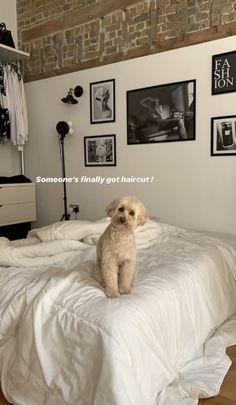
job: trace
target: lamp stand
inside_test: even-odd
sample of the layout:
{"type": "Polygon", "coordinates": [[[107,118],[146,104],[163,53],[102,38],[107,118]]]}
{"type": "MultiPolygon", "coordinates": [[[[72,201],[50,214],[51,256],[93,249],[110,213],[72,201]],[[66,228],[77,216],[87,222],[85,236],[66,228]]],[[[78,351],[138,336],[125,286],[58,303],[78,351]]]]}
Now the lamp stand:
{"type": "MultiPolygon", "coordinates": [[[[64,203],[64,213],[62,216],[61,221],[66,220],[64,221],[70,220],[70,214],[68,214],[67,207],[67,196],[66,181],[63,181],[63,191],[64,195],[63,199],[64,203]]],[[[62,175],[64,180],[66,178],[65,169],[65,164],[64,145],[64,140],[65,136],[64,134],[60,134],[60,145],[61,151],[62,175]]]]}

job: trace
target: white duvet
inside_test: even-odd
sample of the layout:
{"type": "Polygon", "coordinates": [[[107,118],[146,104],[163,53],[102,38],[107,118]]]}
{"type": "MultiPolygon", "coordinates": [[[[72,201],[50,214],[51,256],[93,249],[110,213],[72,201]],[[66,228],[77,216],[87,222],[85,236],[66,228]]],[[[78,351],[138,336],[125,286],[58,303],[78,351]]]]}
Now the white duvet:
{"type": "Polygon", "coordinates": [[[149,248],[138,250],[139,271],[131,294],[114,299],[107,299],[102,288],[93,279],[91,274],[95,261],[95,247],[88,244],[91,240],[84,240],[95,233],[86,231],[83,237],[74,236],[75,240],[56,238],[56,230],[42,228],[40,232],[51,236],[44,243],[36,231],[27,241],[10,243],[3,238],[0,243],[0,366],[2,389],[9,402],[19,405],[186,405],[198,404],[196,399],[216,394],[231,363],[225,352],[226,347],[236,343],[236,318],[233,314],[236,309],[236,238],[219,238],[188,231],[162,224],[152,224],[149,235],[140,229],[149,248]]]}
{"type": "MultiPolygon", "coordinates": [[[[47,265],[61,263],[71,257],[71,251],[82,251],[95,244],[110,222],[110,218],[106,218],[97,222],[85,221],[74,221],[60,222],[30,231],[28,239],[17,241],[10,242],[7,238],[0,237],[0,266],[22,266],[47,265]]],[[[140,226],[136,229],[135,234],[136,245],[138,250],[148,248],[156,244],[161,230],[160,226],[154,221],[149,220],[144,226],[140,226]]]]}

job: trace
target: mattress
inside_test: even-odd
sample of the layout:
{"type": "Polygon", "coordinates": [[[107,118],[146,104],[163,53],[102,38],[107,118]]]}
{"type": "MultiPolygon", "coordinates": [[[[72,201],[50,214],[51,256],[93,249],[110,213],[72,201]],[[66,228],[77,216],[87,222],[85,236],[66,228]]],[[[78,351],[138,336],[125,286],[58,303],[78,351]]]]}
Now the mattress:
{"type": "MultiPolygon", "coordinates": [[[[54,249],[49,253],[49,241],[40,242],[41,256],[46,243],[48,261],[39,262],[37,254],[30,256],[30,264],[21,260],[10,266],[4,262],[0,268],[0,366],[2,390],[9,402],[19,405],[190,405],[198,404],[198,398],[216,395],[230,364],[230,360],[225,352],[226,347],[236,343],[236,236],[208,235],[157,223],[158,230],[155,242],[148,248],[138,250],[137,257],[139,268],[131,294],[112,299],[106,298],[103,288],[91,277],[96,258],[95,245],[75,245],[76,241],[67,241],[67,250],[62,251],[63,241],[54,240],[54,249]],[[61,253],[56,255],[55,246],[59,242],[61,253]]],[[[36,242],[23,241],[19,256],[29,258],[29,245],[36,252],[36,242]]],[[[9,256],[9,243],[1,248],[8,249],[9,256]]]]}

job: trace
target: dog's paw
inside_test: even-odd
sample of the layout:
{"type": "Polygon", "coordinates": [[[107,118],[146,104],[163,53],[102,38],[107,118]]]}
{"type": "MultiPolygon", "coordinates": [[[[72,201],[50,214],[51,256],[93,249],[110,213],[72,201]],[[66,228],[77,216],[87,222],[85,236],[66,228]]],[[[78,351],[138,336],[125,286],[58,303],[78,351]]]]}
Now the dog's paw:
{"type": "Polygon", "coordinates": [[[115,298],[119,296],[118,290],[115,288],[106,288],[105,293],[108,299],[109,298],[115,298]]]}
{"type": "Polygon", "coordinates": [[[129,294],[131,292],[131,288],[129,287],[119,287],[119,293],[122,294],[129,294]]]}

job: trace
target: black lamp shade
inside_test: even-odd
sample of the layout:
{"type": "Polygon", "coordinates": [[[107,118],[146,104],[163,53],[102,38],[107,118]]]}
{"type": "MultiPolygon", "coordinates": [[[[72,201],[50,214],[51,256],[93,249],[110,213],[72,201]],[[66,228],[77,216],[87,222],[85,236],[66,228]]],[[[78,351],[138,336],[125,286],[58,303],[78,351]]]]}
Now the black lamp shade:
{"type": "MultiPolygon", "coordinates": [[[[77,104],[78,102],[73,96],[73,88],[70,88],[67,96],[61,99],[61,101],[67,104],[77,104]]],[[[77,97],[81,97],[83,93],[83,88],[80,86],[76,86],[74,90],[74,95],[77,97]]]]}
{"type": "Polygon", "coordinates": [[[70,128],[67,122],[63,121],[61,121],[57,123],[56,128],[57,132],[63,137],[65,137],[69,131],[70,128]]]}
{"type": "Polygon", "coordinates": [[[69,95],[61,99],[61,101],[67,104],[76,104],[79,102],[72,96],[69,95]]]}
{"type": "Polygon", "coordinates": [[[73,93],[73,89],[69,89],[68,94],[67,96],[61,99],[61,101],[67,104],[77,104],[78,102],[73,96],[72,91],[73,93]]]}

